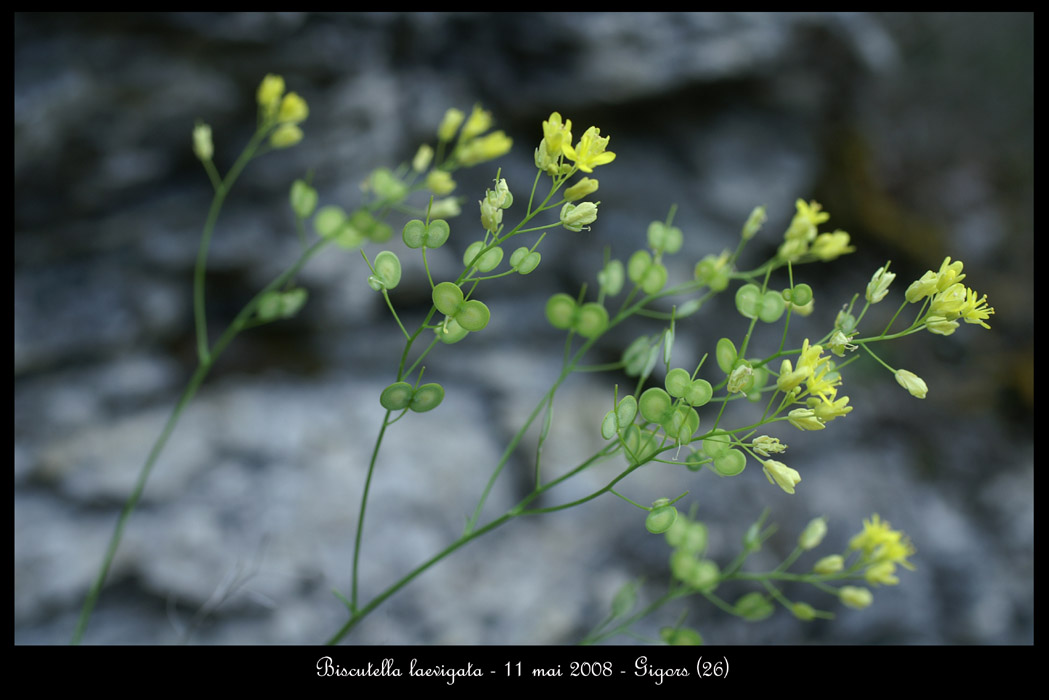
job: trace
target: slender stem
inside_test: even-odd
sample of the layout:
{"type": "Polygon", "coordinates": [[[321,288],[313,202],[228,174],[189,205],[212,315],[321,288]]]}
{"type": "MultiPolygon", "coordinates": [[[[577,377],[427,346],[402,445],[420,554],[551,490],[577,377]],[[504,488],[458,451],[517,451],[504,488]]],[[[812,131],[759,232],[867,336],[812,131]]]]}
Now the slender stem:
{"type": "Polygon", "coordinates": [[[386,429],[389,424],[390,411],[388,409],[383,418],[382,425],[378,434],[372,453],[366,477],[361,500],[354,548],[351,591],[351,612],[357,613],[359,560],[366,506],[377,459],[386,429]]]}

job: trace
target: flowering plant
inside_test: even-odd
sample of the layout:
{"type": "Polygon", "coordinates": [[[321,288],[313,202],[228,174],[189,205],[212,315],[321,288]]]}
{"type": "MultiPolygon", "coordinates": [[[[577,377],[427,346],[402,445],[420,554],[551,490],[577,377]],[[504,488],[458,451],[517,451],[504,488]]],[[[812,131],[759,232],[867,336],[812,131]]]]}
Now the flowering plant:
{"type": "MultiPolygon", "coordinates": [[[[645,246],[631,253],[625,263],[608,253],[592,290],[551,295],[543,308],[548,322],[566,334],[560,372],[496,463],[460,536],[378,593],[366,598],[360,580],[371,483],[388,434],[400,420],[425,420],[411,415],[440,409],[446,393],[440,381],[423,381],[426,358],[487,329],[493,315],[481,292],[502,277],[531,274],[542,262],[540,246],[551,231],[563,228],[569,236],[594,227],[602,214],[598,202],[588,200],[601,186],[591,174],[617,160],[609,137],[592,125],[573,143],[572,122],[554,111],[542,124],[532,186],[516,189],[498,172],[466,223],[449,223],[463,212],[453,174],[507,155],[513,142],[479,105],[468,114],[449,108],[436,131],[436,143],[421,145],[410,162],[396,169],[377,168],[366,180],[366,201],[350,212],[336,205],[319,206],[320,194],[303,178],[291,183],[289,204],[302,245],[299,257],[245,305],[213,344],[208,336],[204,285],[210,239],[227,193],[249,162],[270,150],[295,146],[310,111],[303,97],[287,92],[282,77],[268,74],[257,89],[258,129],[225,177],[215,167],[211,127],[200,122],[192,131],[192,147],[213,185],[214,197],[202,234],[193,285],[198,367],[150,453],[122,513],[73,637],[79,642],[99,596],[128,519],[173,428],[220,355],[243,330],[295,316],[309,299],[294,279],[311,257],[332,246],[358,251],[369,272],[368,287],[380,295],[405,343],[387,386],[370,400],[383,415],[369,458],[353,536],[352,573],[347,588],[334,592],[346,607],[328,642],[339,642],[393,594],[468,543],[520,517],[572,509],[605,495],[620,498],[626,514],[639,509],[648,532],[665,536],[672,579],[667,592],[639,607],[640,585],[631,581],[612,599],[610,614],[582,640],[590,644],[628,633],[641,618],[681,597],[703,597],[725,612],[753,622],[771,616],[778,605],[803,622],[835,614],[787,596],[784,582],[807,584],[826,600],[859,610],[873,603],[872,587],[898,584],[897,566],[913,569],[911,539],[874,514],[842,553],[825,554],[812,565],[793,570],[802,555],[821,546],[829,526],[826,517],[813,518],[798,537],[795,549],[770,571],[746,571],[747,560],[775,533],[766,511],[747,528],[739,555],[725,563],[708,556],[708,525],[697,518],[698,502],[684,514],[676,507],[689,493],[667,494],[648,506],[634,502],[623,479],[653,464],[678,469],[686,481],[740,476],[751,461],[759,465],[768,483],[791,495],[804,486],[803,466],[781,461],[791,431],[821,431],[855,409],[843,392],[845,368],[866,356],[885,367],[911,396],[925,399],[929,387],[909,370],[892,368],[874,350],[879,344],[924,331],[949,336],[964,322],[985,327],[993,311],[985,298],[963,284],[962,263],[949,258],[909,286],[889,325],[872,333],[864,323],[871,307],[886,300],[896,275],[887,263],[873,273],[859,307],[859,293],[798,343],[790,332],[816,310],[813,289],[799,278],[803,265],[832,261],[855,250],[846,231],[819,231],[831,216],[817,203],[801,200],[772,257],[750,268],[744,252],[766,223],[765,207],[756,207],[743,224],[737,247],[697,260],[690,279],[672,282],[666,260],[682,250],[684,232],[674,222],[675,210],[647,227],[645,246]],[[601,448],[575,466],[554,475],[542,464],[557,392],[571,374],[598,371],[620,373],[630,385],[610,387],[607,413],[593,417],[593,430],[605,440],[601,448]],[[704,305],[733,286],[735,309],[749,324],[742,338],[721,337],[708,354],[680,358],[674,339],[704,305]],[[483,517],[490,493],[534,425],[540,430],[528,492],[501,515],[483,517]],[[389,293],[402,283],[401,255],[419,256],[431,304],[418,326],[406,323],[389,293]],[[656,322],[656,329],[624,342],[620,360],[599,367],[583,364],[595,346],[634,317],[656,322]],[[583,496],[557,502],[560,487],[604,461],[618,465],[618,472],[601,487],[583,496]],[[426,257],[454,237],[466,244],[459,274],[438,280],[426,257]],[[751,582],[756,588],[730,602],[717,593],[729,581],[751,582]],[[758,324],[783,328],[775,347],[759,347],[758,324]],[[391,245],[395,229],[387,220],[406,210],[412,218],[398,224],[400,242],[391,245]],[[758,420],[737,416],[739,406],[757,407],[758,420]],[[897,319],[916,307],[913,320],[903,327],[897,319]],[[507,255],[503,248],[513,237],[522,242],[507,255]],[[369,255],[367,245],[389,245],[369,255]]],[[[680,624],[661,631],[666,643],[701,643],[699,631],[680,624]]]]}

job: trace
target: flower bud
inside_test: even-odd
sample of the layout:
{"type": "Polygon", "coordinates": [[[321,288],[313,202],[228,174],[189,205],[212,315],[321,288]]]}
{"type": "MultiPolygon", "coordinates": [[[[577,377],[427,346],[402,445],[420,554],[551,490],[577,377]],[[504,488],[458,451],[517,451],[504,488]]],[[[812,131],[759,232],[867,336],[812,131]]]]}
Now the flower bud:
{"type": "Polygon", "coordinates": [[[297,124],[306,120],[309,114],[308,106],[305,100],[296,93],[293,92],[286,95],[281,102],[279,112],[277,118],[278,122],[284,124],[297,124]]]}
{"type": "Polygon", "coordinates": [[[567,202],[561,210],[560,219],[562,224],[567,230],[578,232],[588,225],[596,221],[598,211],[596,203],[590,202],[582,202],[578,206],[567,202]]]}
{"type": "Polygon", "coordinates": [[[301,141],[303,137],[303,132],[299,127],[291,123],[286,123],[281,125],[270,135],[270,143],[272,147],[277,149],[290,147],[301,141]]]}
{"type": "Polygon", "coordinates": [[[193,148],[195,155],[203,162],[211,161],[214,151],[212,137],[212,131],[210,125],[200,122],[198,122],[194,128],[193,133],[193,148]]]}
{"type": "Polygon", "coordinates": [[[449,197],[441,200],[434,200],[430,207],[430,216],[434,219],[442,219],[453,218],[457,216],[461,213],[461,208],[458,199],[453,197],[449,197]]]}
{"type": "Polygon", "coordinates": [[[452,193],[456,187],[456,183],[448,172],[443,170],[433,170],[427,176],[425,182],[427,188],[435,194],[439,196],[443,196],[452,193]]]}
{"type": "Polygon", "coordinates": [[[888,272],[888,264],[876,271],[868,284],[865,296],[867,301],[873,304],[882,301],[887,294],[889,286],[895,278],[897,274],[888,272]]]}
{"type": "Polygon", "coordinates": [[[840,555],[836,554],[824,557],[817,561],[813,568],[814,573],[827,575],[839,572],[844,569],[844,558],[840,555]]]}
{"type": "Polygon", "coordinates": [[[826,518],[820,517],[810,521],[799,537],[799,546],[805,550],[810,550],[815,548],[821,543],[827,532],[826,518]]]}
{"type": "Polygon", "coordinates": [[[500,130],[465,143],[458,151],[458,161],[465,166],[470,166],[494,159],[506,154],[512,146],[512,141],[504,132],[500,130]]]}
{"type": "Polygon", "coordinates": [[[756,235],[766,220],[766,212],[764,206],[759,206],[753,209],[744,226],[741,233],[743,240],[749,240],[756,235]]]}
{"type": "Polygon", "coordinates": [[[803,602],[796,602],[791,607],[791,611],[799,620],[806,621],[812,621],[816,616],[816,611],[810,604],[803,602]]]}
{"type": "Polygon", "coordinates": [[[895,375],[897,382],[913,396],[922,399],[926,397],[928,389],[926,384],[922,379],[911,372],[902,369],[896,371],[895,375]]]}
{"type": "Polygon", "coordinates": [[[599,186],[599,181],[588,177],[585,177],[581,180],[565,190],[564,195],[565,199],[570,202],[581,199],[591,194],[597,190],[599,186]]]}
{"type": "Polygon", "coordinates": [[[419,148],[412,161],[412,169],[416,172],[420,173],[425,171],[429,166],[434,154],[432,147],[427,144],[423,144],[419,148]]]}
{"type": "Polygon", "coordinates": [[[782,488],[786,493],[792,494],[796,493],[794,488],[801,480],[800,474],[795,470],[788,467],[781,462],[774,460],[767,460],[763,462],[763,469],[770,483],[774,483],[782,488]]]}
{"type": "Polygon", "coordinates": [[[850,586],[844,586],[839,591],[839,597],[842,603],[847,606],[859,610],[868,607],[872,602],[873,597],[871,591],[865,588],[850,586]]]}
{"type": "Polygon", "coordinates": [[[800,430],[812,431],[825,429],[826,425],[816,415],[814,410],[810,409],[803,409],[799,408],[791,411],[788,415],[788,421],[792,425],[800,430]]]}
{"type": "Polygon", "coordinates": [[[276,112],[281,98],[284,92],[285,86],[284,80],[282,76],[271,74],[267,74],[262,81],[257,91],[257,101],[259,105],[268,115],[276,112]]]}
{"type": "Polygon", "coordinates": [[[490,112],[481,109],[480,105],[475,105],[471,114],[467,119],[463,127],[461,137],[464,142],[487,131],[492,126],[492,117],[490,112]]]}
{"type": "Polygon", "coordinates": [[[440,141],[445,142],[449,141],[454,137],[465,117],[463,112],[454,108],[450,108],[446,112],[438,129],[437,134],[440,141]]]}

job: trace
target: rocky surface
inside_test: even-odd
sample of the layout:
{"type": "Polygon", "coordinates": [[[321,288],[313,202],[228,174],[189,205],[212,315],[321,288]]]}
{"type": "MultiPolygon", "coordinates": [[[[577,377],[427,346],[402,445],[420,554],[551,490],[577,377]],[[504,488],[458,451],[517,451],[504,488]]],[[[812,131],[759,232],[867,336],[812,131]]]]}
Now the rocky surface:
{"type": "MultiPolygon", "coordinates": [[[[448,107],[484,103],[516,142],[502,170],[516,192],[530,181],[540,122],[553,110],[611,136],[618,158],[601,176],[601,217],[590,233],[548,235],[540,268],[527,278],[509,278],[484,290],[494,318],[486,331],[434,355],[425,373],[448,392],[441,409],[392,426],[372,488],[361,586],[366,598],[455,539],[508,439],[556,376],[563,340],[542,318],[544,299],[592,280],[606,244],[622,259],[642,244],[645,227],[675,204],[687,240],[670,273],[686,279],[699,256],[734,246],[740,225],[755,204],[766,204],[771,217],[753,258],[771,250],[798,197],[821,200],[861,250],[847,262],[802,272],[830,315],[888,258],[904,280],[953,255],[997,310],[992,331],[967,326],[950,338],[913,338],[886,349],[885,360],[919,373],[931,387],[924,403],[911,398],[871,362],[845,377],[855,411],[823,433],[784,436],[804,481],[793,498],[770,486],[755,464],[735,480],[651,469],[623,485],[639,502],[690,489],[719,561],[733,557],[744,528],[768,506],[781,529],[756,562],[775,565],[811,516],[828,516],[830,548],[841,548],[875,510],[915,539],[917,567],[861,614],[806,597],[839,613],[833,622],[801,623],[784,612],[748,626],[701,602],[687,618],[710,641],[729,643],[1027,644],[1033,642],[1033,30],[1030,16],[814,14],[189,14],[15,15],[15,31],[15,642],[41,645],[67,642],[123,500],[194,366],[190,281],[210,188],[188,145],[195,118],[212,123],[218,163],[231,163],[254,126],[254,89],[264,72],[278,72],[311,104],[304,143],[251,164],[226,205],[212,246],[208,284],[212,337],[297,251],[286,198],[288,182],[311,169],[323,202],[355,207],[368,171],[408,160],[448,107]]],[[[347,591],[360,490],[399,336],[356,254],[333,250],[311,262],[299,278],[311,298],[299,318],[239,337],[183,416],[132,520],[85,641],[89,643],[316,643],[329,637],[345,619],[331,588],[347,591]]],[[[459,551],[402,591],[353,632],[356,644],[575,643],[601,618],[620,584],[643,576],[657,596],[670,552],[623,501],[604,497],[567,513],[516,521],[459,551]]],[[[598,426],[617,380],[583,374],[564,385],[545,454],[555,474],[601,447],[598,426]]],[[[742,325],[729,304],[705,310],[680,328],[675,357],[697,357],[742,325]]],[[[490,513],[500,513],[526,493],[535,434],[490,497],[490,513]]],[[[467,230],[491,171],[459,177],[467,230]]],[[[614,359],[636,334],[659,329],[639,324],[595,350],[594,363],[614,359]]],[[[606,483],[608,464],[561,492],[568,501],[606,483]]],[[[469,235],[430,260],[437,276],[452,269],[469,235]]],[[[637,627],[652,638],[688,606],[676,605],[637,627]]],[[[406,283],[395,300],[410,307],[421,293],[406,283]]]]}

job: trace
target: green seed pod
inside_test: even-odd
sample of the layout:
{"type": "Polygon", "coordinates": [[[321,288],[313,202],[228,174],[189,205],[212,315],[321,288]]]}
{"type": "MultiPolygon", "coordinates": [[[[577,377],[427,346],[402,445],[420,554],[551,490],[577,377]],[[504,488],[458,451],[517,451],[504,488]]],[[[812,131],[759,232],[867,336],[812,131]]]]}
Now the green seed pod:
{"type": "Polygon", "coordinates": [[[575,316],[577,306],[575,300],[567,294],[559,293],[552,296],[547,303],[545,313],[550,323],[557,329],[566,330],[572,327],[575,316]]]}
{"type": "Polygon", "coordinates": [[[709,539],[707,526],[701,522],[695,521],[689,523],[682,533],[678,547],[694,554],[698,555],[705,551],[707,547],[709,539]]]}
{"type": "Polygon", "coordinates": [[[690,575],[685,581],[701,591],[708,593],[713,592],[717,587],[720,581],[720,570],[718,566],[714,561],[708,559],[704,559],[697,562],[690,573],[690,575]]]}
{"type": "Polygon", "coordinates": [[[527,247],[520,247],[514,251],[510,258],[510,266],[520,274],[525,275],[535,270],[541,259],[541,254],[537,251],[532,251],[527,247]]]}
{"type": "Polygon", "coordinates": [[[804,283],[794,286],[790,300],[794,305],[803,306],[809,303],[813,298],[813,291],[810,285],[804,283]]]}
{"type": "Polygon", "coordinates": [[[651,338],[643,336],[636,339],[623,353],[624,371],[629,376],[636,376],[649,375],[658,359],[658,345],[654,345],[651,338]]]}
{"type": "Polygon", "coordinates": [[[676,549],[680,547],[686,536],[687,531],[691,523],[687,517],[679,514],[670,528],[664,534],[667,544],[671,547],[676,549]]]}
{"type": "Polygon", "coordinates": [[[615,296],[622,290],[625,276],[623,264],[618,260],[610,260],[598,274],[597,277],[600,289],[610,296],[615,296]]]}
{"type": "Polygon", "coordinates": [[[636,424],[632,424],[627,427],[623,437],[624,442],[628,451],[628,458],[635,464],[645,463],[654,457],[660,443],[659,438],[651,430],[641,430],[636,424]]]}
{"type": "Polygon", "coordinates": [[[666,644],[676,646],[694,646],[703,645],[703,640],[701,635],[695,629],[680,627],[665,627],[660,629],[660,637],[666,644]]]}
{"type": "Polygon", "coordinates": [[[629,395],[621,399],[616,409],[617,416],[620,428],[626,426],[632,423],[637,413],[638,405],[636,400],[633,395],[629,395]]]}
{"type": "Polygon", "coordinates": [[[731,372],[738,357],[737,351],[732,341],[727,338],[722,338],[717,342],[716,349],[716,359],[718,365],[726,375],[731,372]]]}
{"type": "Polygon", "coordinates": [[[676,368],[668,371],[665,381],[665,385],[668,393],[675,398],[681,398],[685,396],[691,384],[691,375],[685,370],[681,368],[676,368]]]}
{"type": "Polygon", "coordinates": [[[785,310],[785,303],[781,295],[769,289],[763,296],[761,307],[758,313],[758,316],[763,322],[770,323],[777,322],[785,310]]]}
{"type": "Polygon", "coordinates": [[[470,300],[463,303],[460,309],[454,318],[458,322],[460,326],[468,331],[479,331],[486,327],[490,319],[490,311],[484,303],[478,300],[470,300]]]}
{"type": "Polygon", "coordinates": [[[380,404],[386,409],[390,411],[402,410],[408,407],[412,400],[414,393],[414,389],[411,384],[401,381],[392,384],[385,388],[380,396],[380,404]]]}
{"type": "Polygon", "coordinates": [[[662,290],[666,284],[668,276],[667,270],[661,263],[653,262],[644,272],[640,285],[642,289],[645,293],[650,295],[655,294],[662,290]]]}
{"type": "Polygon", "coordinates": [[[691,382],[687,391],[684,397],[685,401],[694,407],[699,407],[705,405],[711,400],[713,393],[713,387],[706,379],[698,378],[691,382]]]}
{"type": "Polygon", "coordinates": [[[315,231],[322,237],[329,238],[337,235],[347,220],[346,214],[342,208],[334,205],[330,205],[320,209],[315,215],[313,223],[315,231]]]}
{"type": "Polygon", "coordinates": [[[757,318],[762,308],[763,298],[760,288],[754,284],[745,284],[738,289],[735,298],[736,307],[740,314],[749,319],[753,319],[757,318]]]}
{"type": "Polygon", "coordinates": [[[297,218],[302,219],[308,218],[314,211],[318,202],[318,192],[304,181],[300,179],[295,179],[291,188],[289,197],[291,206],[297,218]]]}
{"type": "Polygon", "coordinates": [[[612,410],[607,413],[602,421],[601,430],[602,437],[606,440],[609,440],[616,436],[619,429],[619,424],[616,412],[612,410]]]}
{"type": "Polygon", "coordinates": [[[715,459],[725,454],[731,449],[732,439],[731,435],[725,431],[716,431],[703,440],[702,449],[705,454],[710,457],[715,459]]]}
{"type": "Polygon", "coordinates": [[[704,464],[710,462],[710,459],[700,451],[691,451],[685,460],[684,464],[690,471],[697,472],[701,470],[704,464]]]}
{"type": "Polygon", "coordinates": [[[607,329],[609,322],[609,317],[605,308],[599,304],[593,302],[582,305],[578,310],[573,325],[574,329],[582,336],[589,339],[597,337],[607,329]]]}
{"type": "Polygon", "coordinates": [[[296,315],[305,303],[308,296],[307,290],[303,288],[294,288],[281,295],[281,309],[280,314],[282,318],[290,318],[296,315]]]}
{"type": "Polygon", "coordinates": [[[649,511],[645,523],[646,529],[653,534],[661,534],[669,530],[677,517],[677,509],[670,505],[662,505],[649,511]]]}
{"type": "Polygon", "coordinates": [[[467,336],[469,332],[465,329],[454,319],[446,316],[445,322],[439,325],[434,329],[436,334],[443,343],[448,344],[453,344],[458,342],[467,336]]]}
{"type": "Polygon", "coordinates": [[[636,604],[637,596],[637,584],[634,582],[628,582],[621,587],[614,596],[611,606],[612,617],[619,617],[625,615],[630,612],[636,604]]]}
{"type": "Polygon", "coordinates": [[[653,221],[649,226],[647,232],[647,237],[648,243],[651,249],[657,252],[664,252],[670,254],[676,253],[681,247],[683,240],[682,231],[676,227],[666,226],[663,222],[653,221]]]}
{"type": "Polygon", "coordinates": [[[687,550],[679,548],[674,551],[670,558],[670,567],[672,575],[679,580],[687,582],[692,577],[698,563],[695,555],[691,552],[687,550]]]}
{"type": "Polygon", "coordinates": [[[713,467],[715,472],[722,476],[735,476],[741,473],[744,469],[746,465],[746,457],[744,453],[736,449],[729,449],[728,451],[714,459],[713,467]]]}
{"type": "Polygon", "coordinates": [[[463,262],[465,266],[470,266],[472,262],[474,267],[481,272],[488,272],[496,268],[503,258],[503,250],[497,246],[492,248],[481,254],[481,252],[486,247],[484,241],[476,241],[468,246],[463,256],[463,262]],[[475,258],[478,258],[475,263],[475,258]]]}
{"type": "Polygon", "coordinates": [[[742,617],[749,622],[755,622],[768,618],[774,611],[773,606],[766,596],[758,592],[751,592],[743,596],[736,601],[734,608],[736,614],[742,617]]]}
{"type": "Polygon", "coordinates": [[[413,411],[419,413],[429,411],[435,408],[443,401],[444,395],[444,391],[442,386],[436,383],[429,383],[421,386],[416,389],[408,407],[413,411]]]}
{"type": "Polygon", "coordinates": [[[638,403],[639,410],[644,419],[649,422],[660,424],[667,418],[672,406],[672,401],[669,395],[663,390],[657,387],[651,387],[642,394],[638,403]]]}
{"type": "Polygon", "coordinates": [[[433,303],[438,310],[445,314],[454,318],[459,311],[459,307],[463,302],[464,297],[461,289],[455,284],[451,282],[441,282],[434,287],[432,294],[433,303]]]}
{"type": "Polygon", "coordinates": [[[373,265],[375,273],[369,279],[370,285],[374,279],[379,284],[378,288],[372,283],[373,288],[377,291],[384,288],[388,290],[396,287],[399,283],[402,273],[401,265],[396,254],[390,251],[382,251],[377,254],[373,265]]]}
{"type": "Polygon", "coordinates": [[[630,280],[637,284],[641,284],[646,272],[653,262],[652,256],[645,250],[637,250],[631,257],[628,262],[627,269],[627,274],[630,280]]]}

